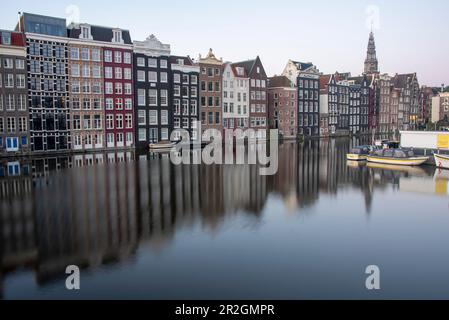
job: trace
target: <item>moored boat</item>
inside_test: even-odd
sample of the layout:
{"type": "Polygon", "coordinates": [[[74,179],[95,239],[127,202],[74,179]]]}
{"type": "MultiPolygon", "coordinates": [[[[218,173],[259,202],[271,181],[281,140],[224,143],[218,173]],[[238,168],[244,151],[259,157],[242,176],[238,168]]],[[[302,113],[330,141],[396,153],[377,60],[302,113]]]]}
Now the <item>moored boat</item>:
{"type": "Polygon", "coordinates": [[[413,166],[418,166],[423,164],[430,158],[426,156],[415,156],[413,151],[409,150],[397,149],[386,149],[384,150],[378,150],[372,154],[370,154],[367,158],[368,161],[373,163],[388,164],[392,165],[413,166]]]}
{"type": "Polygon", "coordinates": [[[434,153],[435,163],[438,168],[449,169],[449,155],[435,154],[434,153]]]}
{"type": "Polygon", "coordinates": [[[176,146],[176,143],[172,142],[162,142],[158,143],[154,143],[149,145],[149,149],[152,151],[164,151],[169,150],[176,146]]]}
{"type": "Polygon", "coordinates": [[[369,155],[371,150],[370,146],[359,146],[351,149],[349,153],[347,155],[347,160],[352,161],[365,161],[367,160],[367,156],[369,155]]]}

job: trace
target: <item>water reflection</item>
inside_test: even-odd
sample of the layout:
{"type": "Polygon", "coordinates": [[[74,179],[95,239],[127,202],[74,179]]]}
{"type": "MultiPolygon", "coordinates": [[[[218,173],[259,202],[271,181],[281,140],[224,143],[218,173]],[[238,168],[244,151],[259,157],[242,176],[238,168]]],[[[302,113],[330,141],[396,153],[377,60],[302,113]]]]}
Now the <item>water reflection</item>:
{"type": "Polygon", "coordinates": [[[260,176],[258,165],[189,165],[173,166],[166,155],[123,153],[117,153],[29,159],[21,161],[3,161],[0,165],[0,287],[6,278],[21,270],[33,270],[38,286],[43,287],[62,278],[67,265],[74,264],[87,269],[94,269],[100,266],[120,264],[134,258],[141,247],[162,252],[174,240],[177,231],[198,224],[212,232],[218,232],[222,223],[237,214],[247,215],[257,220],[263,219],[262,213],[271,197],[280,197],[289,215],[300,215],[308,208],[315,206],[322,195],[334,196],[346,190],[352,190],[362,195],[365,202],[365,214],[371,214],[373,193],[387,189],[447,195],[449,174],[429,168],[386,167],[346,162],[346,153],[353,144],[363,144],[368,141],[337,139],[326,141],[310,141],[303,144],[287,143],[280,146],[279,171],[275,176],[260,176]]]}

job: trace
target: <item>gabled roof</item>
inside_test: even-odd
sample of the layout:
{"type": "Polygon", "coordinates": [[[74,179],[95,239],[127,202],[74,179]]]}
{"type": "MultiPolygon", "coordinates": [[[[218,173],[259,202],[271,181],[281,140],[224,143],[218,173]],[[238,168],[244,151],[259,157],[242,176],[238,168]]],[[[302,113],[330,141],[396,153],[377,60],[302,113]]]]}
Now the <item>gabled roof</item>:
{"type": "Polygon", "coordinates": [[[130,32],[127,30],[116,28],[99,26],[87,24],[77,24],[71,23],[67,28],[68,38],[78,39],[81,33],[81,25],[88,25],[91,29],[92,40],[103,42],[107,42],[111,43],[114,35],[113,32],[115,30],[122,30],[122,37],[124,44],[131,45],[133,44],[131,39],[130,32]]]}
{"type": "Polygon", "coordinates": [[[193,66],[194,64],[193,60],[188,56],[170,56],[170,63],[175,64],[178,62],[178,59],[182,59],[184,64],[185,65],[189,66],[193,66]]]}
{"type": "Polygon", "coordinates": [[[336,83],[337,82],[341,80],[342,80],[339,73],[337,71],[335,74],[331,74],[323,75],[320,76],[320,89],[322,90],[326,88],[330,83],[333,77],[334,78],[335,78],[336,83]]]}
{"type": "Polygon", "coordinates": [[[303,71],[304,71],[314,66],[313,64],[309,62],[305,63],[296,61],[291,61],[297,66],[298,70],[303,71]]]}
{"type": "Polygon", "coordinates": [[[244,61],[240,62],[232,63],[232,68],[236,77],[243,77],[248,78],[249,76],[252,72],[254,68],[254,67],[259,60],[260,63],[260,59],[258,55],[256,58],[256,59],[244,61]],[[236,70],[237,67],[240,67],[244,69],[244,74],[243,76],[239,75],[238,74],[236,70]]]}
{"type": "Polygon", "coordinates": [[[293,86],[293,85],[287,76],[275,76],[268,79],[268,87],[271,88],[292,88],[293,86]]]}
{"type": "Polygon", "coordinates": [[[393,86],[397,88],[406,88],[409,83],[415,78],[416,74],[397,74],[393,77],[392,82],[393,86]]]}

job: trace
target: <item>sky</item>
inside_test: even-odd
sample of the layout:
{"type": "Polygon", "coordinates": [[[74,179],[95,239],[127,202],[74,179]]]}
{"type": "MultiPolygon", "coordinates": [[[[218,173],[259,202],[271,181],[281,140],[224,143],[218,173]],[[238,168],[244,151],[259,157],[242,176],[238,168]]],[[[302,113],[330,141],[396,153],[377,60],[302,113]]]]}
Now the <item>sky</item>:
{"type": "Polygon", "coordinates": [[[418,1],[414,0],[312,0],[235,0],[217,1],[191,0],[187,1],[175,0],[130,0],[126,1],[108,0],[13,0],[5,0],[0,11],[0,29],[14,29],[19,11],[54,16],[92,24],[129,29],[133,40],[143,40],[151,34],[155,35],[164,43],[170,44],[174,55],[188,55],[197,59],[199,54],[206,55],[210,47],[218,57],[235,62],[254,58],[259,55],[269,76],[281,74],[289,59],[305,62],[313,62],[322,73],[351,72],[354,76],[362,73],[370,29],[374,30],[380,71],[388,74],[417,72],[420,84],[434,86],[449,85],[449,42],[447,38],[449,1],[445,0],[418,1]]]}

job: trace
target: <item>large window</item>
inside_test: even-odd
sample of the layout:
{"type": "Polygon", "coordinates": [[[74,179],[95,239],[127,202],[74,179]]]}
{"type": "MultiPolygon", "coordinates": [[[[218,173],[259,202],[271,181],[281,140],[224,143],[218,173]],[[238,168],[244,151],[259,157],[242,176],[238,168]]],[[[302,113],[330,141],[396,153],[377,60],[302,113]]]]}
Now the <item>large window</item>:
{"type": "Polygon", "coordinates": [[[158,123],[158,114],[157,110],[150,110],[149,113],[149,124],[152,125],[157,125],[158,123]]]}
{"type": "Polygon", "coordinates": [[[152,106],[157,106],[157,98],[158,94],[156,89],[150,89],[149,92],[149,105],[152,106]]]}

